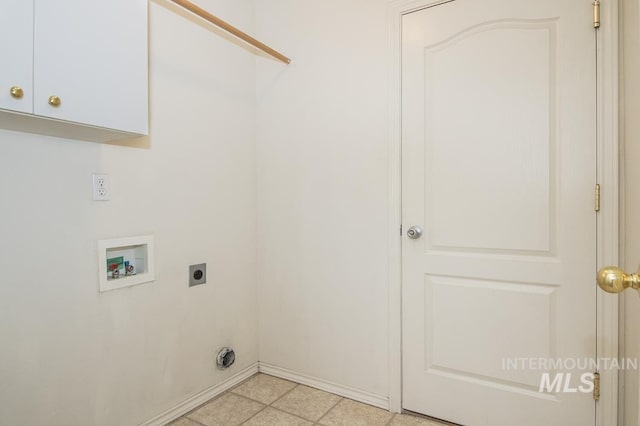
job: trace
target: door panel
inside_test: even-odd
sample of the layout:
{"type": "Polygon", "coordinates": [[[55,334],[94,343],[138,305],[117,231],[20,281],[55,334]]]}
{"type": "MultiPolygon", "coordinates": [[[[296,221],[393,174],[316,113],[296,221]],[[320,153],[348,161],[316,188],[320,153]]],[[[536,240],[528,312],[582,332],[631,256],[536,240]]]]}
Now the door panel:
{"type": "Polygon", "coordinates": [[[141,134],[147,134],[147,106],[148,102],[147,71],[147,2],[143,0],[112,0],[103,2],[82,0],[35,0],[34,71],[35,75],[34,100],[34,113],[41,116],[141,134]],[[61,100],[60,106],[54,107],[48,104],[49,96],[58,96],[61,100]]]}
{"type": "Polygon", "coordinates": [[[554,108],[555,54],[555,23],[499,22],[478,26],[441,43],[425,47],[425,144],[426,197],[429,202],[428,227],[432,232],[428,241],[435,248],[549,252],[551,244],[550,230],[553,214],[551,199],[554,189],[550,175],[553,152],[555,127],[548,112],[554,108]],[[495,85],[486,83],[499,75],[513,76],[495,85]],[[467,214],[471,205],[476,214],[467,214]],[[489,190],[491,202],[486,202],[489,190]],[[448,185],[437,185],[445,180],[448,185]]]}
{"type": "Polygon", "coordinates": [[[0,52],[2,52],[2,69],[0,73],[0,108],[27,113],[31,113],[33,109],[33,15],[33,0],[4,0],[2,4],[2,13],[0,13],[0,52]],[[22,89],[24,95],[20,98],[11,96],[10,89],[15,86],[22,89]]]}
{"type": "Polygon", "coordinates": [[[554,287],[508,282],[500,282],[456,277],[426,276],[425,311],[430,313],[426,318],[426,367],[434,371],[456,375],[462,380],[474,378],[490,386],[495,383],[536,391],[540,381],[539,374],[531,371],[502,369],[502,365],[495,362],[495,348],[486,342],[502,341],[501,351],[521,357],[550,358],[554,355],[552,339],[554,325],[553,310],[555,294],[554,287]],[[451,336],[464,336],[465,340],[451,336]],[[472,327],[469,323],[469,318],[473,318],[472,327]]]}
{"type": "Polygon", "coordinates": [[[459,0],[407,14],[403,19],[403,225],[424,227],[424,236],[416,241],[403,237],[403,408],[467,425],[594,425],[594,402],[589,393],[538,393],[542,370],[504,369],[504,359],[594,358],[595,354],[595,287],[591,276],[595,267],[595,213],[592,206],[595,181],[595,47],[590,20],[590,3],[572,0],[531,2],[507,0],[472,1],[459,0]]]}

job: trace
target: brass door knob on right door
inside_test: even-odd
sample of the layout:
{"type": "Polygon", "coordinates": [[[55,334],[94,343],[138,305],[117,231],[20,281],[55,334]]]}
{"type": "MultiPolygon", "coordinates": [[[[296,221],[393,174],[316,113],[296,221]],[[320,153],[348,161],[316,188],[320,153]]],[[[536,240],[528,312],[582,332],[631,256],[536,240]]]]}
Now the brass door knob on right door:
{"type": "Polygon", "coordinates": [[[619,268],[614,266],[608,266],[599,270],[597,274],[597,282],[600,288],[606,292],[611,293],[619,293],[628,288],[632,288],[640,291],[640,274],[628,274],[619,268]]]}

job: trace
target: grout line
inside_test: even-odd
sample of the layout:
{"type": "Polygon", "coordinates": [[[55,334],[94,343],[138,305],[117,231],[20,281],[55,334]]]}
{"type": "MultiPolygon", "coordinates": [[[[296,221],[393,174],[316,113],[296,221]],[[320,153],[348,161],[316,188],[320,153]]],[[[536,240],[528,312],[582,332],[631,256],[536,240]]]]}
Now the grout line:
{"type": "Polygon", "coordinates": [[[315,424],[313,421],[292,413],[286,411],[273,406],[276,402],[280,400],[290,393],[299,386],[302,386],[299,384],[294,382],[290,382],[296,385],[294,386],[279,397],[270,404],[266,404],[263,402],[238,394],[232,392],[232,390],[226,391],[235,395],[264,405],[264,407],[244,422],[242,424],[249,422],[249,421],[267,408],[270,408],[277,411],[300,419],[310,423],[315,424]]]}
{"type": "MultiPolygon", "coordinates": [[[[260,373],[259,372],[252,375],[236,385],[231,388],[212,398],[206,401],[184,414],[177,419],[185,417],[203,426],[208,426],[199,422],[188,417],[189,415],[210,403],[221,398],[226,395],[233,392],[232,390],[245,383],[253,378],[260,373]]],[[[238,394],[233,393],[237,396],[238,394]]],[[[255,401],[258,402],[260,401],[255,401]]]]}
{"type": "Polygon", "coordinates": [[[192,419],[188,417],[186,416],[188,415],[183,415],[169,424],[169,426],[175,422],[183,418],[187,419],[192,422],[202,426],[207,426],[202,423],[196,420],[192,419]]]}
{"type": "Polygon", "coordinates": [[[269,406],[270,405],[263,402],[253,398],[237,393],[230,391],[227,392],[231,393],[236,396],[244,398],[253,402],[255,402],[260,403],[260,404],[265,406],[269,406]]]}
{"type": "MultiPolygon", "coordinates": [[[[268,404],[262,401],[234,392],[230,390],[224,393],[231,393],[236,396],[242,397],[251,401],[259,403],[266,406],[270,406],[281,398],[282,397],[279,397],[270,404],[268,404]]],[[[283,396],[287,394],[293,390],[292,388],[291,390],[287,391],[283,396]]],[[[295,385],[294,388],[296,387],[295,385]]]]}
{"type": "MultiPolygon", "coordinates": [[[[249,398],[245,396],[234,393],[232,394],[238,397],[243,398],[250,401],[260,403],[263,407],[255,413],[240,424],[242,425],[246,424],[249,421],[270,406],[262,402],[249,398]]],[[[231,390],[226,392],[231,393],[231,390]]]]}
{"type": "Polygon", "coordinates": [[[317,424],[311,420],[292,413],[286,411],[281,409],[279,409],[276,407],[269,406],[269,408],[280,412],[297,418],[313,424],[317,424]]]}
{"type": "Polygon", "coordinates": [[[239,387],[243,385],[256,377],[262,373],[258,372],[257,372],[231,388],[226,390],[223,394],[226,393],[232,392],[239,387]]]}
{"type": "Polygon", "coordinates": [[[269,406],[265,405],[261,408],[261,409],[247,419],[243,422],[242,421],[241,425],[247,424],[246,423],[263,411],[269,406]]]}
{"type": "Polygon", "coordinates": [[[296,385],[279,397],[270,404],[267,405],[271,406],[289,394],[300,385],[298,384],[296,384],[296,385]]]}
{"type": "Polygon", "coordinates": [[[191,414],[212,402],[221,398],[229,392],[227,391],[224,392],[208,400],[189,411],[178,418],[187,418],[203,426],[207,426],[198,421],[187,416],[191,415],[191,414]]]}
{"type": "Polygon", "coordinates": [[[333,410],[339,403],[345,399],[346,398],[340,397],[340,399],[330,408],[316,421],[316,424],[320,425],[321,424],[320,422],[333,410]]]}
{"type": "Polygon", "coordinates": [[[208,426],[196,420],[189,417],[190,414],[202,407],[212,402],[230,394],[234,396],[258,403],[262,405],[261,409],[244,422],[242,424],[254,417],[259,413],[269,406],[259,401],[254,400],[250,398],[245,397],[245,396],[233,393],[229,389],[216,397],[211,399],[195,409],[184,415],[181,418],[184,417],[202,426],[208,426]]]}
{"type": "Polygon", "coordinates": [[[393,414],[389,420],[385,425],[385,426],[389,426],[393,421],[397,415],[397,413],[391,413],[393,414]]]}

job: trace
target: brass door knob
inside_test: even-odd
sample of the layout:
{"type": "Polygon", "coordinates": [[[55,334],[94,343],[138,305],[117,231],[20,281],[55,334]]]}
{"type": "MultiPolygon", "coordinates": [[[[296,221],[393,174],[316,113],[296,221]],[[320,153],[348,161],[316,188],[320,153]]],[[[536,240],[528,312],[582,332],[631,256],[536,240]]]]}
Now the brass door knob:
{"type": "Polygon", "coordinates": [[[24,96],[24,92],[22,88],[17,86],[13,86],[10,90],[11,96],[16,99],[19,99],[23,97],[24,96]]]}
{"type": "Polygon", "coordinates": [[[57,96],[51,96],[48,101],[49,105],[54,106],[52,107],[57,107],[61,105],[61,99],[57,96]]]}
{"type": "Polygon", "coordinates": [[[609,266],[599,270],[597,276],[597,282],[600,288],[606,292],[611,293],[619,293],[628,288],[633,288],[640,291],[640,275],[636,274],[628,274],[621,270],[619,267],[609,266]]]}

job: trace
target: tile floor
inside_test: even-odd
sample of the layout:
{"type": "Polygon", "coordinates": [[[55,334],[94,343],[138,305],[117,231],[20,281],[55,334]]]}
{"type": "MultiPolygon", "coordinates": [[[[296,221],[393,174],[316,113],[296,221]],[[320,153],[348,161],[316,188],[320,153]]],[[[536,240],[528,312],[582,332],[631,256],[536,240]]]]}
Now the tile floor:
{"type": "Polygon", "coordinates": [[[403,414],[393,414],[381,409],[289,381],[262,374],[256,374],[237,386],[192,411],[172,423],[171,426],[234,426],[238,425],[255,426],[298,426],[313,425],[336,426],[441,426],[445,424],[403,414]]]}

